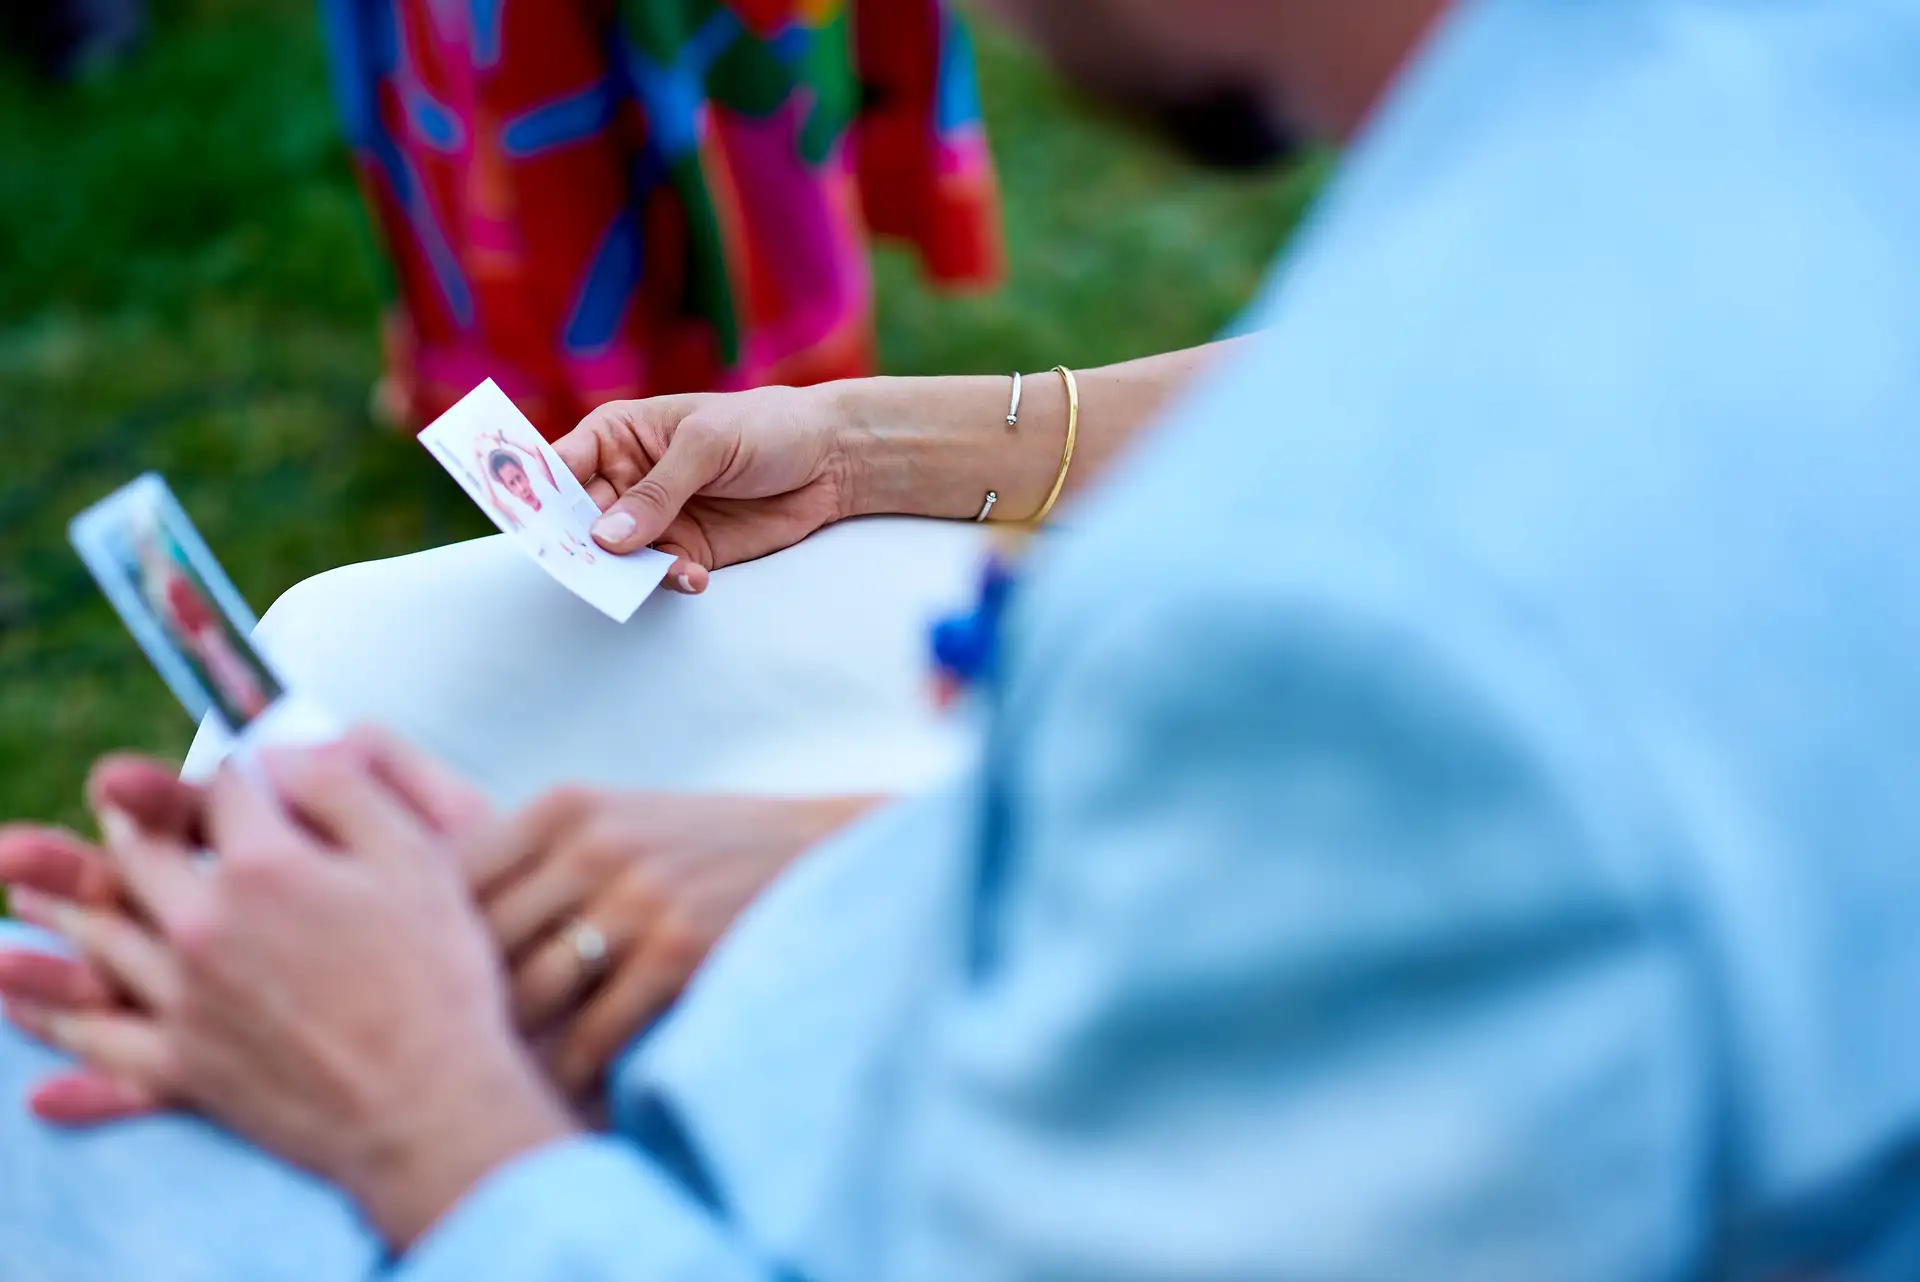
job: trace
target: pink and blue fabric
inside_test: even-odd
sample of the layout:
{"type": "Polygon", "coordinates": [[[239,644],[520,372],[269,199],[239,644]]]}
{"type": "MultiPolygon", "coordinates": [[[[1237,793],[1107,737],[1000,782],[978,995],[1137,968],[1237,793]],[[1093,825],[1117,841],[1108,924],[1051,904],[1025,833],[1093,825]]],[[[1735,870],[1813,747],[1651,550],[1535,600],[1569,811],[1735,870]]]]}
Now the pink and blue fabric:
{"type": "Polygon", "coordinates": [[[936,1],[762,0],[322,0],[346,133],[391,261],[397,305],[387,328],[389,373],[409,415],[425,422],[485,377],[493,377],[548,434],[562,433],[597,403],[622,397],[856,376],[872,368],[872,285],[865,252],[869,231],[915,245],[932,279],[958,287],[996,281],[1001,260],[996,191],[964,29],[936,1]]]}

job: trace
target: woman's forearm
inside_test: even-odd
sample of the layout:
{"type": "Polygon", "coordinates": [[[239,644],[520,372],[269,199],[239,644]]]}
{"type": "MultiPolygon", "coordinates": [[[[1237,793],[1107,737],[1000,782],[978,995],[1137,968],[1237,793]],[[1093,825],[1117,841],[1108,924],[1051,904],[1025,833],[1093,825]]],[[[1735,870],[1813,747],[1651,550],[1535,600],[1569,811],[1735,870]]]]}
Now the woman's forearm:
{"type": "MultiPolygon", "coordinates": [[[[1050,371],[1024,375],[1017,425],[1005,424],[1012,381],[1005,375],[859,379],[820,388],[835,399],[852,473],[854,514],[898,513],[955,518],[975,517],[988,491],[996,492],[995,519],[1022,520],[1040,510],[1057,478],[1067,429],[1068,401],[1062,377],[1050,371]]],[[[1109,461],[1190,379],[1240,339],[1223,341],[1076,373],[1080,403],[1078,438],[1066,489],[1069,493],[1100,474],[1109,461]]]]}

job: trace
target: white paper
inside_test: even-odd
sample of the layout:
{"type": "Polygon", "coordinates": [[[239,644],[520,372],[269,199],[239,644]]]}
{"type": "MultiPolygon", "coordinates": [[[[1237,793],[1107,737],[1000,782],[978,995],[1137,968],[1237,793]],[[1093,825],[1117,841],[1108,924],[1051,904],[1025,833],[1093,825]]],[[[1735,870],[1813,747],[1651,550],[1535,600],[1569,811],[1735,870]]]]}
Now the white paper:
{"type": "Polygon", "coordinates": [[[490,378],[420,433],[418,438],[500,529],[514,537],[553,579],[614,620],[624,623],[663,579],[674,558],[650,548],[618,556],[594,544],[589,531],[600,510],[548,443],[490,378]]]}

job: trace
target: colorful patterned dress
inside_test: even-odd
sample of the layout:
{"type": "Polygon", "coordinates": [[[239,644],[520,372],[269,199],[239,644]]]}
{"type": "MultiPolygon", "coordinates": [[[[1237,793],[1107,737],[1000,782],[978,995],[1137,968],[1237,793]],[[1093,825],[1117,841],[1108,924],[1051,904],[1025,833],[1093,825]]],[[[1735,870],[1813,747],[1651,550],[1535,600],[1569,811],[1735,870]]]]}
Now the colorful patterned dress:
{"type": "Polygon", "coordinates": [[[399,306],[388,331],[389,372],[412,416],[424,424],[489,375],[552,437],[606,400],[677,391],[819,381],[869,372],[872,362],[872,287],[865,246],[868,230],[914,244],[933,280],[954,285],[990,284],[1001,266],[996,194],[964,31],[936,0],[321,0],[348,138],[392,263],[399,306]]]}

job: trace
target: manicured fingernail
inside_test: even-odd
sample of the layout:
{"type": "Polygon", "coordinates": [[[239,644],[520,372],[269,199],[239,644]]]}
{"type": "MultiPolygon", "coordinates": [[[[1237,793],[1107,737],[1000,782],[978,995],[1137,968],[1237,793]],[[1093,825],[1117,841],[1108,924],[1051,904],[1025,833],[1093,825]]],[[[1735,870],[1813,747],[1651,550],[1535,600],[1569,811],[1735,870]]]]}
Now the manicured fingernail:
{"type": "Polygon", "coordinates": [[[636,528],[636,522],[632,516],[622,511],[612,511],[599,518],[592,527],[592,532],[598,539],[608,542],[620,542],[631,536],[636,528]]]}
{"type": "Polygon", "coordinates": [[[137,841],[139,837],[139,827],[126,812],[114,806],[104,804],[97,812],[97,820],[103,836],[108,846],[123,846],[137,841]]]}
{"type": "Polygon", "coordinates": [[[687,573],[682,573],[676,576],[676,582],[679,588],[683,593],[692,594],[696,592],[691,575],[687,573]]]}

